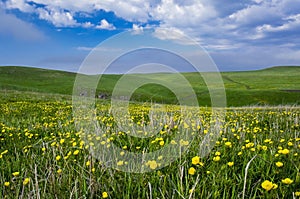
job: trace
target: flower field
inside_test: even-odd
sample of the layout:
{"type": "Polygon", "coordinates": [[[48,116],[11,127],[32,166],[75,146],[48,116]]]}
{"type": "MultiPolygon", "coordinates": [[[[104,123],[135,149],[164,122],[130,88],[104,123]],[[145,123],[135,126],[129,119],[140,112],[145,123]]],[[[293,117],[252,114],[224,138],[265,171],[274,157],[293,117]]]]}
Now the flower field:
{"type": "MultiPolygon", "coordinates": [[[[168,106],[168,113],[173,120],[161,120],[158,125],[158,133],[149,135],[145,138],[133,136],[129,133],[118,130],[115,119],[111,114],[109,104],[101,101],[97,102],[97,119],[100,126],[105,127],[106,132],[100,136],[91,137],[85,139],[82,131],[75,128],[72,106],[69,101],[21,100],[10,101],[6,100],[0,103],[0,195],[4,198],[300,198],[300,109],[296,107],[283,107],[243,108],[227,109],[222,123],[217,132],[220,136],[215,141],[215,145],[207,156],[199,157],[199,144],[206,134],[211,133],[210,123],[212,111],[207,108],[200,108],[195,121],[186,121],[181,118],[180,112],[176,106],[168,106]],[[130,164],[129,160],[121,153],[115,163],[120,169],[111,169],[108,163],[95,158],[90,153],[90,148],[97,144],[109,150],[113,144],[126,151],[141,153],[157,151],[168,145],[187,146],[187,150],[175,161],[162,168],[158,169],[166,160],[164,156],[160,156],[150,161],[140,163],[151,172],[141,173],[122,172],[122,168],[130,164]],[[193,140],[175,140],[174,136],[187,131],[194,136],[193,140]]],[[[132,104],[130,111],[130,116],[135,125],[149,125],[149,106],[141,104],[132,104]]],[[[151,132],[140,132],[145,135],[151,132]]]]}

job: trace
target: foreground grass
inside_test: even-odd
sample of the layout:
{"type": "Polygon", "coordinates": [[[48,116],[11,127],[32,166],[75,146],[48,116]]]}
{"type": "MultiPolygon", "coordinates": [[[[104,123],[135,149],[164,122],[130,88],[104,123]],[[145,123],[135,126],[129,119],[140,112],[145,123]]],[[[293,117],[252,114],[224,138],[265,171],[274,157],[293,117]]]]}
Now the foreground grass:
{"type": "MultiPolygon", "coordinates": [[[[300,108],[293,107],[246,108],[227,110],[225,120],[219,131],[221,135],[211,153],[202,159],[198,157],[199,143],[210,130],[210,122],[211,110],[202,108],[196,120],[187,125],[179,119],[174,119],[177,125],[164,124],[158,134],[145,139],[137,139],[117,130],[114,119],[109,112],[109,104],[102,102],[97,104],[98,114],[97,118],[102,126],[109,127],[107,133],[98,140],[102,145],[109,149],[112,143],[132,152],[155,151],[169,144],[183,144],[173,142],[173,136],[186,130],[195,134],[195,138],[187,152],[174,162],[159,170],[155,170],[159,164],[164,161],[164,157],[158,157],[153,164],[146,164],[154,171],[146,173],[126,173],[107,167],[107,162],[102,162],[92,157],[87,149],[92,145],[82,140],[82,132],[75,129],[72,113],[72,107],[69,101],[61,101],[54,98],[46,101],[41,98],[30,100],[20,96],[14,100],[1,99],[0,115],[0,194],[5,198],[174,198],[291,198],[299,196],[300,188],[300,128],[299,124],[300,108]]],[[[144,113],[148,110],[147,106],[133,105],[131,111],[135,123],[147,120],[144,113]]],[[[116,160],[119,167],[126,166],[126,159],[116,160]]],[[[176,112],[178,108],[169,105],[170,112],[176,112]]]]}

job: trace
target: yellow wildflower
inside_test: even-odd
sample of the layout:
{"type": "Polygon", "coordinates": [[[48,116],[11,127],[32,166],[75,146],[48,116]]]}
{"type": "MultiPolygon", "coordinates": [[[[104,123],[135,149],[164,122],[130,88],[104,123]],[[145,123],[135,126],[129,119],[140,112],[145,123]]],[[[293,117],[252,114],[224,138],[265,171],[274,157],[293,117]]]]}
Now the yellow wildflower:
{"type": "Polygon", "coordinates": [[[268,191],[272,189],[274,185],[273,184],[273,183],[268,180],[265,180],[261,185],[263,189],[264,189],[268,191]]]}
{"type": "Polygon", "coordinates": [[[294,181],[289,178],[284,178],[286,179],[282,179],[282,183],[286,184],[290,185],[288,184],[294,183],[292,182],[294,181]]]}
{"type": "Polygon", "coordinates": [[[190,175],[194,175],[196,171],[194,167],[190,167],[192,168],[189,168],[188,172],[190,175]]]}

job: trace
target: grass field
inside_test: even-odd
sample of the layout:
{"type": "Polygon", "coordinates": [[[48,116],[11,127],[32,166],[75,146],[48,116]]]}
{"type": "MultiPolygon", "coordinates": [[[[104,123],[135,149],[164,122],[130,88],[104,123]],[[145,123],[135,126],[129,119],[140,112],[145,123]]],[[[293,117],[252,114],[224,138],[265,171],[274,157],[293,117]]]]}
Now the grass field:
{"type": "MultiPolygon", "coordinates": [[[[162,124],[163,128],[156,134],[144,139],[134,138],[124,132],[119,131],[113,118],[109,111],[109,104],[105,101],[97,101],[97,119],[106,129],[106,133],[100,137],[92,137],[90,142],[83,141],[84,134],[75,128],[71,102],[69,96],[54,95],[42,95],[38,93],[14,92],[7,92],[5,96],[1,96],[0,113],[0,194],[4,198],[243,198],[297,198],[300,194],[300,109],[296,107],[282,107],[239,108],[227,109],[225,118],[217,133],[221,135],[216,141],[216,145],[207,157],[199,158],[199,144],[205,135],[212,132],[210,125],[211,109],[202,107],[197,114],[195,121],[189,121],[187,125],[174,105],[169,106],[169,113],[174,113],[174,119],[175,125],[171,125],[167,122],[162,124]],[[170,144],[176,146],[189,145],[188,150],[177,160],[158,170],[159,165],[165,163],[166,157],[158,157],[149,162],[140,162],[146,167],[154,171],[146,173],[128,173],[109,168],[110,162],[102,162],[92,157],[87,148],[94,146],[97,142],[109,150],[112,143],[127,151],[138,153],[156,151],[170,144]],[[195,139],[187,144],[185,140],[176,143],[173,139],[176,135],[186,131],[195,134],[195,139]]],[[[148,111],[149,105],[133,104],[131,115],[137,125],[142,121],[148,121],[144,113],[148,111]]],[[[121,168],[126,167],[129,160],[125,157],[115,160],[116,165],[121,168]]]]}
{"type": "MultiPolygon", "coordinates": [[[[213,126],[215,122],[213,109],[209,107],[209,96],[203,81],[192,73],[184,73],[198,95],[201,107],[188,107],[186,113],[180,109],[173,93],[156,85],[149,85],[139,88],[134,94],[133,101],[126,112],[118,112],[114,115],[109,100],[95,100],[96,104],[92,119],[98,120],[97,128],[102,134],[95,133],[88,128],[84,129],[75,122],[81,121],[85,124],[92,124],[88,115],[82,114],[77,115],[72,103],[72,90],[75,74],[58,71],[13,67],[0,67],[0,160],[0,197],[5,198],[132,198],[235,198],[300,198],[300,112],[299,103],[300,67],[278,67],[257,71],[221,73],[225,84],[228,105],[233,107],[216,109],[221,116],[217,127],[213,126]],[[169,152],[155,156],[151,159],[142,158],[134,165],[128,153],[145,154],[162,150],[168,146],[172,146],[169,152]],[[206,156],[202,156],[202,142],[207,136],[213,138],[209,143],[213,147],[206,156]],[[151,101],[170,103],[164,106],[157,106],[158,115],[151,114],[151,101]],[[135,168],[143,168],[147,173],[132,172],[122,172],[127,169],[139,171],[135,168]],[[169,161],[175,154],[182,154],[174,161],[169,161]],[[122,151],[117,154],[113,153],[114,146],[122,151]],[[149,131],[148,127],[154,124],[155,131],[149,131]],[[100,158],[93,157],[93,149],[100,158]],[[187,133],[192,135],[193,139],[188,139],[187,133]],[[113,154],[112,158],[105,156],[113,154]],[[124,128],[120,129],[120,122],[124,128]]],[[[105,75],[97,91],[110,94],[120,75],[105,75]]],[[[136,78],[159,78],[177,81],[172,74],[132,75],[136,78]]]]}
{"type": "MultiPolygon", "coordinates": [[[[275,67],[262,70],[241,72],[221,72],[226,91],[227,99],[227,106],[267,105],[282,105],[284,104],[295,105],[299,104],[300,94],[300,77],[300,67],[275,67]]],[[[13,90],[38,92],[71,95],[76,74],[65,72],[22,67],[0,67],[0,89],[4,90],[13,90]]],[[[138,101],[149,101],[176,104],[177,102],[176,96],[170,91],[164,87],[156,85],[150,84],[137,89],[133,95],[131,100],[138,101]]],[[[204,81],[198,74],[192,73],[183,73],[197,94],[200,106],[210,106],[210,96],[204,81]]],[[[119,75],[104,75],[99,83],[97,93],[102,93],[111,94],[116,83],[121,76],[119,75]]],[[[175,76],[171,74],[140,74],[138,75],[133,75],[137,80],[141,78],[155,79],[159,78],[168,81],[172,81],[176,84],[175,76]]]]}

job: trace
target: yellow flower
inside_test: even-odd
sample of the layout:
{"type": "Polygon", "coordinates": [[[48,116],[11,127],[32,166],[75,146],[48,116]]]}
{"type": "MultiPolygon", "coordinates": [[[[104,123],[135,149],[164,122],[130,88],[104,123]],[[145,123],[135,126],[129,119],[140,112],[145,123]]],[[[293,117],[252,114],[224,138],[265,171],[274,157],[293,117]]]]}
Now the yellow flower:
{"type": "Polygon", "coordinates": [[[267,150],[267,146],[263,145],[265,146],[262,146],[262,148],[265,152],[267,150]]]}
{"type": "Polygon", "coordinates": [[[192,158],[192,164],[197,165],[200,161],[200,157],[198,156],[196,156],[192,158]]]}
{"type": "Polygon", "coordinates": [[[242,156],[242,152],[238,152],[239,157],[241,154],[242,156]]]}
{"type": "Polygon", "coordinates": [[[23,182],[23,185],[27,185],[30,181],[30,178],[25,178],[23,182]]]}
{"type": "Polygon", "coordinates": [[[171,140],[170,144],[171,143],[173,145],[177,144],[175,140],[171,140]]]}
{"type": "Polygon", "coordinates": [[[2,152],[1,155],[5,155],[4,154],[8,153],[8,150],[6,150],[2,152]]]}
{"type": "Polygon", "coordinates": [[[272,189],[274,185],[273,184],[273,183],[267,180],[265,180],[261,185],[263,189],[267,190],[268,191],[272,189]]]}
{"type": "Polygon", "coordinates": [[[19,172],[16,172],[12,173],[13,176],[16,177],[19,175],[19,172]]]}
{"type": "Polygon", "coordinates": [[[216,153],[215,151],[215,154],[216,156],[220,156],[221,154],[221,153],[217,151],[216,153]]]}
{"type": "Polygon", "coordinates": [[[288,142],[288,146],[293,146],[293,143],[292,142],[288,142]]]}
{"type": "Polygon", "coordinates": [[[86,166],[89,166],[90,165],[90,161],[87,161],[86,164],[86,166]]]}
{"type": "Polygon", "coordinates": [[[10,182],[4,182],[4,186],[8,187],[10,184],[10,182]]]}
{"type": "Polygon", "coordinates": [[[230,167],[234,165],[234,162],[229,162],[226,164],[230,167]]]}
{"type": "Polygon", "coordinates": [[[124,163],[124,161],[118,161],[117,164],[117,166],[122,166],[124,163]]]}
{"type": "Polygon", "coordinates": [[[160,141],[159,144],[161,146],[163,146],[164,145],[164,141],[160,141]]]}
{"type": "Polygon", "coordinates": [[[58,169],[57,172],[58,174],[62,173],[62,169],[58,169]]]}
{"type": "Polygon", "coordinates": [[[292,182],[294,181],[289,178],[284,178],[286,179],[282,179],[282,183],[286,184],[290,185],[288,184],[294,183],[292,182]]]}
{"type": "Polygon", "coordinates": [[[58,162],[61,158],[62,157],[58,155],[57,157],[56,155],[56,159],[58,162]]]}
{"type": "Polygon", "coordinates": [[[147,164],[150,168],[154,170],[155,169],[156,169],[158,165],[156,161],[154,160],[152,161],[148,161],[147,164]]]}
{"type": "Polygon", "coordinates": [[[45,146],[44,148],[43,146],[42,151],[45,152],[46,150],[45,146]]]}
{"type": "Polygon", "coordinates": [[[232,147],[232,143],[230,142],[225,142],[225,146],[232,147]]]}
{"type": "Polygon", "coordinates": [[[278,153],[284,154],[288,154],[289,152],[289,150],[287,149],[282,149],[284,150],[279,150],[278,153]]]}
{"type": "Polygon", "coordinates": [[[73,153],[73,155],[78,155],[79,154],[79,150],[75,150],[73,153]]]}
{"type": "Polygon", "coordinates": [[[192,168],[189,168],[188,172],[190,175],[194,175],[196,171],[194,167],[190,167],[192,168]]]}
{"type": "Polygon", "coordinates": [[[63,144],[65,141],[65,139],[61,139],[60,142],[60,144],[63,144]]]}
{"type": "Polygon", "coordinates": [[[107,198],[108,197],[108,193],[107,192],[103,192],[102,194],[102,198],[107,198]]]}
{"type": "Polygon", "coordinates": [[[300,196],[300,191],[296,191],[295,194],[295,196],[300,196]]]}
{"type": "Polygon", "coordinates": [[[283,165],[283,163],[281,162],[277,162],[275,163],[277,167],[282,167],[283,165]]]}
{"type": "Polygon", "coordinates": [[[214,159],[212,160],[216,162],[220,160],[220,156],[216,156],[213,158],[214,159]]]}
{"type": "Polygon", "coordinates": [[[189,145],[189,141],[186,141],[182,139],[180,141],[180,146],[188,146],[189,145]]]}

